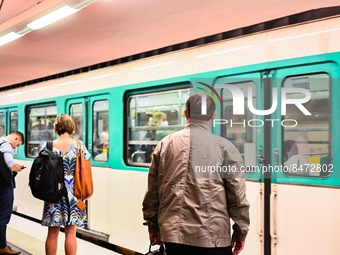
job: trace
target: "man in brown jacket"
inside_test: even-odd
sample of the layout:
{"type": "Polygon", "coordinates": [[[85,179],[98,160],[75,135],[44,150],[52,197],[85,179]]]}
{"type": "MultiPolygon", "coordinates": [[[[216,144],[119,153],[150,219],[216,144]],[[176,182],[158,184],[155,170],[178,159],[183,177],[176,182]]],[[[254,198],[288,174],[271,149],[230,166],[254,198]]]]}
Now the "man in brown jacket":
{"type": "Polygon", "coordinates": [[[187,100],[185,113],[187,124],[185,129],[167,136],[158,144],[153,153],[148,179],[148,189],[143,202],[143,208],[144,218],[148,224],[151,244],[165,242],[168,255],[200,255],[239,254],[243,248],[249,225],[249,204],[246,198],[246,189],[244,175],[240,170],[243,163],[242,157],[233,144],[226,139],[212,134],[210,129],[212,122],[216,115],[215,104],[211,97],[203,93],[195,93],[187,100]],[[230,234],[230,218],[234,221],[232,238],[230,234]],[[206,99],[202,106],[202,97],[206,99]]]}

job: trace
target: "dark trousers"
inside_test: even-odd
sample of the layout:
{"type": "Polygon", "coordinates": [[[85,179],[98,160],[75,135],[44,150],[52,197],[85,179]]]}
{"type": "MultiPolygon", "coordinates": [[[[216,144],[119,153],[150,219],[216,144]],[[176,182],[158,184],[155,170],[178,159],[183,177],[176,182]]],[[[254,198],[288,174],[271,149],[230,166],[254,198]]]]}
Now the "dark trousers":
{"type": "Polygon", "coordinates": [[[166,251],[167,251],[167,255],[232,255],[232,251],[231,246],[225,247],[219,247],[209,248],[192,246],[174,243],[165,243],[166,251]]]}
{"type": "Polygon", "coordinates": [[[7,224],[9,223],[12,211],[14,198],[13,193],[13,187],[12,185],[7,187],[1,187],[0,185],[0,248],[2,248],[6,247],[7,243],[6,242],[6,236],[7,224]]]}

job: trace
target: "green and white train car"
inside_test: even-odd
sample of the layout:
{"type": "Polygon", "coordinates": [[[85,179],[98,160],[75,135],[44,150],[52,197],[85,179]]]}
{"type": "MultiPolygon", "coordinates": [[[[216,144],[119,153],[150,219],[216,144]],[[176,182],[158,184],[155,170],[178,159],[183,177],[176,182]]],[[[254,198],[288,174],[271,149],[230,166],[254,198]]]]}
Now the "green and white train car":
{"type": "MultiPolygon", "coordinates": [[[[295,22],[285,24],[283,20],[295,20],[290,17],[277,20],[283,22],[268,22],[202,39],[175,46],[171,50],[159,49],[156,54],[146,53],[105,64],[102,68],[87,68],[0,90],[0,125],[4,125],[6,134],[17,129],[25,134],[25,145],[18,148],[16,158],[19,163],[26,165],[29,169],[43,142],[53,139],[53,121],[59,113],[67,113],[74,117],[77,124],[76,136],[84,141],[92,155],[93,175],[95,192],[88,202],[89,231],[106,235],[110,243],[141,252],[149,246],[147,228],[143,226],[142,201],[146,190],[150,149],[165,135],[183,128],[186,122],[183,112],[192,85],[198,92],[201,82],[213,86],[221,97],[221,103],[216,97],[218,116],[212,131],[233,141],[242,153],[247,169],[247,193],[250,204],[251,226],[243,254],[259,255],[266,254],[291,255],[298,254],[338,254],[340,247],[340,159],[336,155],[340,155],[340,101],[338,97],[340,93],[340,17],[336,15],[326,15],[316,19],[304,20],[303,15],[295,22]],[[220,84],[236,85],[244,94],[245,113],[241,115],[234,114],[232,95],[228,89],[221,88],[220,84]],[[164,112],[168,116],[162,125],[147,125],[156,111],[164,112]],[[255,114],[257,110],[264,110],[272,108],[276,110],[267,115],[255,114]],[[306,98],[300,109],[291,103],[306,98]],[[248,88],[251,92],[249,101],[256,108],[251,111],[248,105],[248,88]],[[157,134],[151,139],[145,139],[149,131],[157,134]],[[301,91],[309,91],[310,98],[302,96],[301,91]],[[269,165],[273,167],[273,171],[262,171],[269,165]],[[312,115],[306,115],[302,111],[305,107],[312,115]],[[301,88],[294,92],[286,88],[301,88]],[[282,98],[290,103],[285,107],[282,98]],[[283,107],[287,108],[283,115],[283,107]]],[[[40,220],[44,203],[32,197],[28,185],[29,170],[24,170],[16,178],[14,211],[40,220]]]]}

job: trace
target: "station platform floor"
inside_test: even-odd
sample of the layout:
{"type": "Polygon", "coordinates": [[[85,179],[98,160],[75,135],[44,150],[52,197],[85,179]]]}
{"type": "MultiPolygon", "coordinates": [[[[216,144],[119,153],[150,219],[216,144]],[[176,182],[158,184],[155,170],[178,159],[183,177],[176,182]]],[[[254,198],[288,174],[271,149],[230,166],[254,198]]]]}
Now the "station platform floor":
{"type": "MultiPolygon", "coordinates": [[[[45,255],[45,241],[47,234],[48,228],[42,226],[38,223],[29,220],[16,215],[12,214],[10,222],[7,229],[7,239],[8,245],[15,249],[22,251],[21,255],[45,255]]],[[[96,245],[90,242],[77,238],[77,254],[86,255],[105,255],[120,254],[96,245]]],[[[60,232],[58,239],[58,248],[57,255],[64,255],[64,244],[65,236],[63,232],[60,232]]]]}

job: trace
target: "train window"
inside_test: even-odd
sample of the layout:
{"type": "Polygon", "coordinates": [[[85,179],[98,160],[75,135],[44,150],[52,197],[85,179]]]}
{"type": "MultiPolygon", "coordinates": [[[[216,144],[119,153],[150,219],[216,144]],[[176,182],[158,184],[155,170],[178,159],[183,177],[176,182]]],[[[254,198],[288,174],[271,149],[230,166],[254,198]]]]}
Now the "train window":
{"type": "Polygon", "coordinates": [[[0,112],[0,137],[3,136],[7,135],[6,134],[6,125],[5,125],[6,123],[5,118],[6,120],[6,116],[4,112],[0,112]]]}
{"type": "MultiPolygon", "coordinates": [[[[9,133],[11,133],[18,130],[18,111],[11,111],[10,114],[10,128],[9,133]]],[[[17,155],[17,147],[14,151],[14,155],[17,155]]]]}
{"type": "MultiPolygon", "coordinates": [[[[328,165],[330,162],[330,89],[330,77],[326,74],[313,74],[311,75],[297,76],[284,79],[283,88],[304,88],[311,92],[311,99],[303,106],[313,115],[305,115],[294,105],[287,105],[287,114],[282,118],[288,121],[292,119],[296,121],[292,125],[297,123],[296,127],[283,127],[283,141],[282,145],[283,159],[284,166],[288,167],[289,171],[287,171],[287,175],[308,176],[328,176],[328,165]]],[[[286,98],[291,99],[305,97],[300,93],[288,93],[286,98]]]]}
{"type": "Polygon", "coordinates": [[[128,114],[129,118],[127,123],[128,129],[128,137],[127,160],[130,164],[144,166],[148,166],[151,161],[151,153],[160,140],[167,135],[184,128],[186,120],[183,112],[185,108],[185,104],[190,94],[190,89],[183,89],[181,90],[177,90],[138,95],[134,95],[128,98],[128,114]]]}
{"type": "Polygon", "coordinates": [[[99,100],[94,102],[93,107],[93,133],[92,137],[94,146],[93,145],[92,156],[95,161],[104,162],[108,162],[109,138],[109,104],[108,100],[99,100]]]}
{"type": "Polygon", "coordinates": [[[256,158],[253,157],[254,153],[256,150],[256,129],[247,125],[248,121],[252,119],[256,119],[254,114],[249,111],[249,107],[246,105],[248,101],[248,88],[252,89],[252,101],[254,108],[256,105],[256,87],[254,82],[250,81],[240,82],[242,83],[233,84],[242,90],[245,97],[244,103],[245,115],[233,115],[233,99],[232,95],[228,89],[222,89],[223,103],[223,110],[222,117],[228,121],[226,125],[221,125],[221,135],[231,141],[240,152],[243,158],[246,165],[252,165],[256,164],[256,158]]]}
{"type": "Polygon", "coordinates": [[[47,141],[51,141],[56,138],[56,134],[54,132],[54,123],[57,116],[57,106],[46,106],[44,107],[39,107],[29,108],[28,113],[28,124],[27,122],[28,128],[28,134],[26,134],[28,142],[26,144],[26,152],[29,157],[33,157],[37,156],[43,144],[47,141]]]}
{"type": "Polygon", "coordinates": [[[73,138],[78,139],[83,141],[83,117],[84,119],[83,112],[84,114],[83,108],[83,104],[81,103],[74,103],[76,104],[71,104],[69,109],[70,115],[73,119],[75,123],[75,130],[73,136],[73,138]]]}
{"type": "Polygon", "coordinates": [[[11,133],[18,130],[18,111],[11,111],[10,114],[10,133],[11,133]]]}

